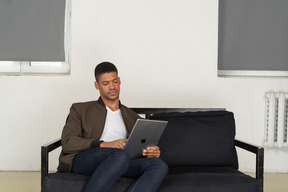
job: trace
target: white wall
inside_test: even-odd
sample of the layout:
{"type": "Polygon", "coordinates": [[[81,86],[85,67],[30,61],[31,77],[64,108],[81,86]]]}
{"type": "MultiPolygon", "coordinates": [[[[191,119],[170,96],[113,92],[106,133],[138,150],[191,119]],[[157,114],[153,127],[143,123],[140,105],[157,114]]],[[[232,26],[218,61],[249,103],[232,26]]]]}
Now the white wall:
{"type": "MultiPolygon", "coordinates": [[[[72,71],[70,76],[0,76],[0,125],[1,129],[0,140],[0,170],[40,170],[40,146],[59,137],[71,104],[77,102],[97,99],[99,95],[93,86],[94,81],[93,72],[95,65],[103,61],[111,61],[117,65],[122,82],[121,101],[126,105],[132,107],[220,107],[234,112],[237,125],[237,133],[236,138],[256,144],[261,145],[264,137],[264,117],[265,111],[264,92],[269,91],[288,91],[288,78],[217,78],[217,33],[218,3],[214,0],[148,0],[144,1],[126,0],[82,0],[72,2],[72,24],[71,51],[72,71]]],[[[265,171],[274,172],[288,172],[288,155],[287,150],[273,150],[265,149],[265,171]]],[[[239,149],[241,170],[248,171],[253,171],[255,167],[254,156],[239,149]]],[[[59,150],[52,154],[52,169],[56,168],[59,150]]]]}

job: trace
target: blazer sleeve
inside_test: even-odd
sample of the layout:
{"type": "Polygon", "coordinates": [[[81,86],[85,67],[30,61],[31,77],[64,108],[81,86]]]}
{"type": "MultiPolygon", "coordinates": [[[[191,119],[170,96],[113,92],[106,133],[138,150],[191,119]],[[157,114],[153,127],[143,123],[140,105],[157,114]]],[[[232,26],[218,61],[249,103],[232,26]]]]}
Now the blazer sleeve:
{"type": "Polygon", "coordinates": [[[83,138],[82,119],[82,118],[79,112],[79,106],[77,109],[77,105],[73,104],[70,109],[70,112],[65,125],[63,129],[61,139],[63,152],[66,154],[73,154],[94,147],[99,147],[99,141],[92,139],[83,138]]]}

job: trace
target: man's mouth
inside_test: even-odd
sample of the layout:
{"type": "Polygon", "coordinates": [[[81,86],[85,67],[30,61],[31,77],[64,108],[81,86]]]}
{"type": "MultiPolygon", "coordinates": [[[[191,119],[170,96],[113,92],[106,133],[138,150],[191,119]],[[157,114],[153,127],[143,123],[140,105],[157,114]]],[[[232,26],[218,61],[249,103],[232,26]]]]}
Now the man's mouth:
{"type": "Polygon", "coordinates": [[[110,95],[116,95],[117,93],[117,91],[111,91],[107,93],[110,95]]]}

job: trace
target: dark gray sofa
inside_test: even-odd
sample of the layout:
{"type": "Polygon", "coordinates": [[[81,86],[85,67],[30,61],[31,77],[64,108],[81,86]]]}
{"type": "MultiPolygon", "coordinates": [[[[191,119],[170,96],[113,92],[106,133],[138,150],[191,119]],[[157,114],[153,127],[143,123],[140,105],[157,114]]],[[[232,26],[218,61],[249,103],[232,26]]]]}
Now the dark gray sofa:
{"type": "MultiPolygon", "coordinates": [[[[168,120],[169,122],[159,142],[159,146],[161,150],[161,159],[165,161],[169,167],[169,174],[160,187],[159,192],[189,192],[187,191],[200,192],[259,192],[263,192],[263,170],[264,148],[245,143],[234,139],[235,135],[235,125],[233,113],[223,110],[192,109],[160,108],[131,108],[136,112],[140,114],[145,114],[146,118],[162,120],[168,120]],[[239,147],[247,151],[255,154],[256,171],[256,176],[252,177],[245,174],[238,170],[238,159],[235,146],[239,147]]],[[[48,158],[49,152],[61,146],[61,140],[59,139],[41,147],[41,188],[42,192],[80,192],[88,180],[88,176],[66,173],[48,173],[48,158]]],[[[120,192],[124,191],[134,179],[122,177],[118,180],[111,191],[120,192]]]]}

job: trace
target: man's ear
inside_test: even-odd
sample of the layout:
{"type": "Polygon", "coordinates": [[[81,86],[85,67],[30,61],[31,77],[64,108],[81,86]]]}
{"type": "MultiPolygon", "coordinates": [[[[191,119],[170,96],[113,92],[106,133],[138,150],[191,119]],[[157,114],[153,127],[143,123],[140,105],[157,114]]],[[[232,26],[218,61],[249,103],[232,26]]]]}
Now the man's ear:
{"type": "Polygon", "coordinates": [[[99,84],[96,80],[94,84],[94,85],[97,90],[99,90],[99,84]]]}

